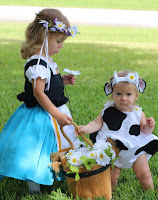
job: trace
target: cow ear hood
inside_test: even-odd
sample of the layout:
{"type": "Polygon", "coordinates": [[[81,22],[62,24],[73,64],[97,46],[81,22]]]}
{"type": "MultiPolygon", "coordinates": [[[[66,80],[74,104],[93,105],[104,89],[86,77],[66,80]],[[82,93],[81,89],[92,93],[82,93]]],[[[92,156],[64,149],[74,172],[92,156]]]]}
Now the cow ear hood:
{"type": "Polygon", "coordinates": [[[112,82],[107,82],[109,83],[106,83],[104,87],[104,92],[105,90],[106,95],[110,95],[112,92],[112,82]]]}

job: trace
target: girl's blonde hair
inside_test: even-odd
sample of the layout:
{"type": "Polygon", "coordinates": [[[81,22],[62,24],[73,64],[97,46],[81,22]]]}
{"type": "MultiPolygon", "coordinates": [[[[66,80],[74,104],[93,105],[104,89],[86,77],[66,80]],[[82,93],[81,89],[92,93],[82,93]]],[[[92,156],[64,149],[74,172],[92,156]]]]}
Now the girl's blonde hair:
{"type": "MultiPolygon", "coordinates": [[[[47,9],[43,9],[40,13],[36,15],[36,17],[33,21],[33,22],[29,24],[26,30],[25,35],[25,42],[23,42],[20,52],[23,59],[27,59],[38,51],[39,51],[44,40],[45,36],[45,28],[41,23],[40,25],[39,20],[44,20],[48,21],[50,20],[53,22],[55,18],[62,22],[69,28],[70,26],[69,22],[67,19],[59,10],[55,9],[49,9],[45,8],[47,9]]],[[[47,33],[51,34],[55,34],[56,33],[50,31],[47,33]]]]}

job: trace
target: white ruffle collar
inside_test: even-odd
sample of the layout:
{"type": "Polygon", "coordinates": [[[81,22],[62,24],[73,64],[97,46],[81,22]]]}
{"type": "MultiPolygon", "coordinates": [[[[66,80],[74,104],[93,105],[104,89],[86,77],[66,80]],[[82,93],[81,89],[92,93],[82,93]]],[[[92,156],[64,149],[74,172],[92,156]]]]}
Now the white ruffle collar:
{"type": "MultiPolygon", "coordinates": [[[[108,101],[104,104],[104,108],[103,110],[104,112],[107,108],[111,107],[115,107],[114,102],[112,101],[108,101]]],[[[134,105],[131,111],[132,112],[126,112],[120,111],[127,114],[133,112],[140,112],[142,110],[141,107],[140,107],[136,105],[134,105]]]]}
{"type": "MultiPolygon", "coordinates": [[[[48,61],[48,65],[49,67],[52,71],[54,75],[57,74],[58,69],[57,71],[58,68],[57,63],[56,64],[50,56],[50,58],[51,62],[48,61]]],[[[39,55],[34,55],[32,56],[26,60],[26,61],[25,65],[29,62],[34,59],[39,59],[39,55]]],[[[47,64],[47,61],[46,57],[40,56],[40,59],[44,60],[47,64]]]]}
{"type": "MultiPolygon", "coordinates": [[[[49,62],[47,58],[42,56],[43,55],[35,55],[31,56],[31,57],[27,59],[25,65],[29,62],[34,59],[38,59],[37,66],[38,69],[39,61],[40,59],[44,60],[47,64],[47,70],[51,70],[52,71],[54,75],[58,73],[57,62],[56,64],[50,56],[50,58],[51,62],[49,62]]],[[[35,72],[34,87],[36,87],[36,80],[38,76],[38,73],[35,72]]],[[[46,88],[46,90],[49,90],[50,86],[50,81],[51,77],[49,77],[48,84],[46,88]]]]}

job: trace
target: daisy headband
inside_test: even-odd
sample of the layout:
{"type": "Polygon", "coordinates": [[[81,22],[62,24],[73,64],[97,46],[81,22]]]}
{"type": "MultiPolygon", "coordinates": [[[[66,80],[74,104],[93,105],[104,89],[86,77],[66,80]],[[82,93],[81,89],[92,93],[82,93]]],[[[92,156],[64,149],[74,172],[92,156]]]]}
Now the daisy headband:
{"type": "Polygon", "coordinates": [[[67,28],[67,26],[62,22],[57,20],[59,19],[55,18],[52,22],[51,20],[47,21],[48,20],[43,20],[38,17],[39,21],[39,23],[43,25],[45,28],[50,30],[51,32],[64,33],[65,35],[75,37],[76,35],[77,33],[78,35],[78,29],[76,25],[69,27],[71,28],[67,28]]]}
{"type": "MultiPolygon", "coordinates": [[[[52,32],[63,33],[67,35],[67,36],[71,36],[73,37],[78,33],[78,29],[77,26],[73,26],[69,28],[68,29],[64,23],[60,21],[59,22],[57,18],[56,18],[52,21],[50,20],[46,21],[48,20],[43,20],[40,18],[39,17],[37,12],[36,17],[39,21],[39,23],[43,25],[45,28],[45,37],[43,43],[41,47],[39,56],[37,64],[37,66],[39,65],[40,59],[42,55],[43,50],[45,51],[47,63],[47,67],[49,70],[48,61],[49,54],[48,41],[48,30],[50,30],[52,32]]],[[[47,85],[46,90],[49,90],[50,86],[50,80],[49,80],[47,85]]],[[[36,78],[34,82],[34,87],[36,87],[36,78]]],[[[38,69],[38,67],[36,68],[38,69]]]]}
{"type": "Polygon", "coordinates": [[[137,90],[141,92],[142,94],[146,86],[146,82],[142,79],[140,79],[138,73],[136,72],[133,73],[133,72],[126,73],[128,74],[124,77],[119,77],[116,72],[115,70],[113,77],[113,79],[109,82],[105,84],[104,88],[106,95],[108,95],[112,93],[113,87],[114,85],[119,83],[120,82],[126,82],[134,84],[136,86],[137,90]]]}

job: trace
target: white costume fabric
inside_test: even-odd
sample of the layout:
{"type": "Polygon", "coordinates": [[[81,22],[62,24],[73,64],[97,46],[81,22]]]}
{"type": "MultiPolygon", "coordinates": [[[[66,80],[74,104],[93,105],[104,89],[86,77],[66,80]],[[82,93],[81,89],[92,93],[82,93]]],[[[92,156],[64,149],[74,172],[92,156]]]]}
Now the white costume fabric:
{"type": "MultiPolygon", "coordinates": [[[[119,154],[120,158],[113,163],[119,168],[131,168],[133,164],[139,155],[146,153],[148,160],[153,154],[152,152],[150,155],[150,149],[155,148],[157,149],[158,141],[158,137],[152,134],[148,134],[148,135],[141,132],[140,131],[140,124],[142,108],[135,106],[131,112],[122,112],[118,110],[114,107],[114,102],[108,101],[105,105],[103,110],[102,112],[103,126],[102,128],[98,133],[96,140],[98,140],[102,139],[107,140],[107,138],[110,138],[122,144],[122,148],[119,154]]],[[[153,150],[155,151],[154,153],[158,150],[153,150]]]]}

